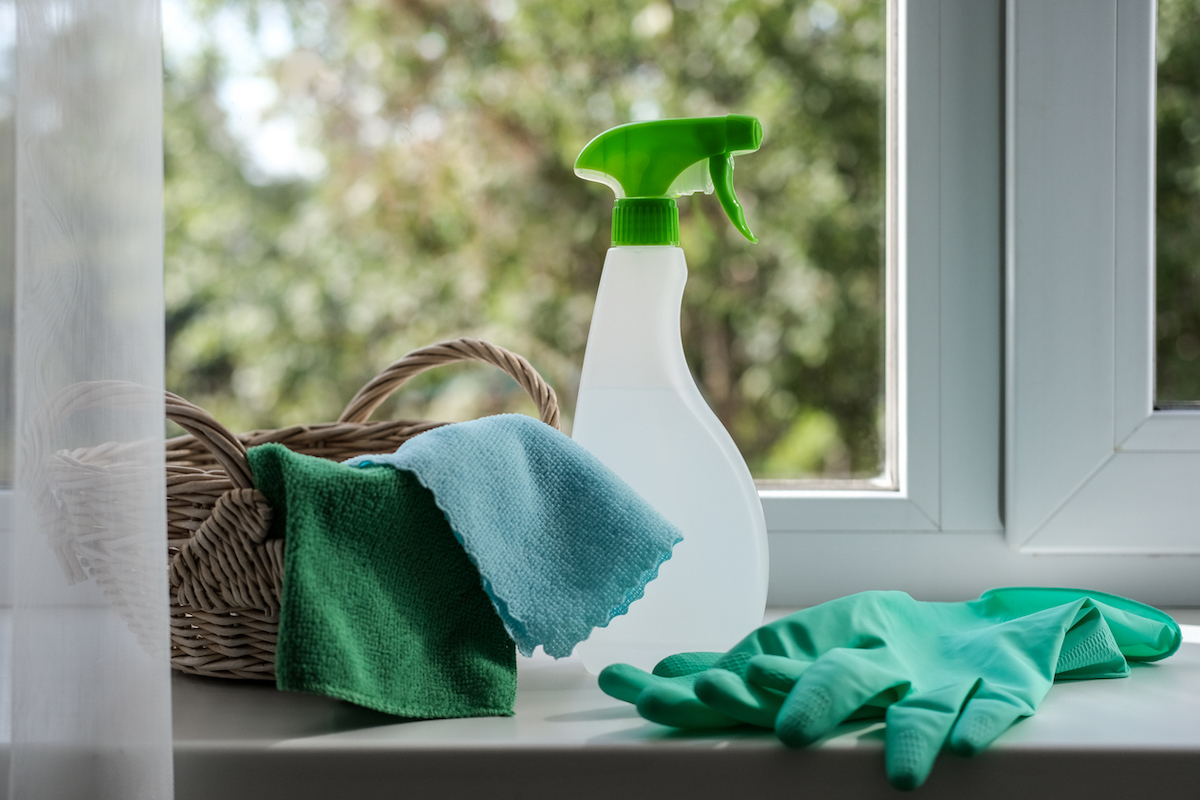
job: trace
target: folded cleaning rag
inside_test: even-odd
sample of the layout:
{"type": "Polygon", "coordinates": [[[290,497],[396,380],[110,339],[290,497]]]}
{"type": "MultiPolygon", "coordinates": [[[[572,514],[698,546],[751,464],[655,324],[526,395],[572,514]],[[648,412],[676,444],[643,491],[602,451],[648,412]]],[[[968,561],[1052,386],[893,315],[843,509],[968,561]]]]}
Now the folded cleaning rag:
{"type": "Polygon", "coordinates": [[[522,415],[505,415],[438,428],[415,437],[393,454],[360,457],[343,464],[294,453],[277,443],[250,448],[249,459],[256,483],[274,509],[273,534],[287,539],[276,662],[278,688],[322,694],[394,714],[426,718],[511,714],[516,686],[512,637],[525,655],[541,644],[549,655],[565,656],[593,630],[627,611],[681,538],[677,530],[589,453],[551,427],[522,415]]]}
{"type": "Polygon", "coordinates": [[[515,655],[512,644],[481,585],[479,577],[427,490],[412,475],[389,468],[357,469],[291,451],[276,443],[249,449],[249,460],[257,486],[274,508],[273,535],[286,537],[286,548],[276,660],[278,689],[323,694],[392,714],[421,718],[511,715],[516,691],[515,655]]]}
{"type": "Polygon", "coordinates": [[[385,464],[412,475],[430,491],[482,577],[483,585],[521,654],[530,655],[538,644],[551,656],[564,657],[596,627],[602,627],[628,610],[682,537],[672,525],[589,452],[552,427],[523,415],[505,414],[437,428],[411,439],[392,454],[359,456],[344,463],[362,468],[385,464]]]}

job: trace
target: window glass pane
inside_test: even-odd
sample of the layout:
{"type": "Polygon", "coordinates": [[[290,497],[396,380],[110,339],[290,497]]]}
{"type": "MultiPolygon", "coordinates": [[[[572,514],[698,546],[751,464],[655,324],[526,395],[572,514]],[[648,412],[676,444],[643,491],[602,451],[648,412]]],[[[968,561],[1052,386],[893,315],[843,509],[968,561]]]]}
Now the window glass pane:
{"type": "Polygon", "coordinates": [[[1157,49],[1156,246],[1157,339],[1156,346],[1156,406],[1165,408],[1196,405],[1200,398],[1200,0],[1160,0],[1157,49]]]}
{"type": "MultiPolygon", "coordinates": [[[[761,152],[738,158],[735,185],[760,244],[742,240],[713,197],[681,198],[682,243],[691,269],[682,318],[685,349],[698,384],[760,478],[871,478],[884,464],[884,314],[886,7],[884,0],[446,0],[438,2],[165,0],[168,385],[237,429],[331,420],[362,383],[407,350],[460,334],[485,337],[528,356],[558,390],[569,425],[592,307],[609,236],[612,193],[572,175],[573,158],[592,136],[623,121],[746,112],[761,117],[767,135],[761,152]]],[[[484,368],[452,368],[425,374],[406,387],[378,415],[454,419],[529,407],[517,388],[484,368]]]]}

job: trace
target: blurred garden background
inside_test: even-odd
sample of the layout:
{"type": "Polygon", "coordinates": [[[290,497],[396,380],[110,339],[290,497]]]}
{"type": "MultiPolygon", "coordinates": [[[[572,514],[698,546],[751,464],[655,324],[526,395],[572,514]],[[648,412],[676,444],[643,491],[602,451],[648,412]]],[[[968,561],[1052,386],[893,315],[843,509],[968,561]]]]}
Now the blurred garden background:
{"type": "Polygon", "coordinates": [[[1157,293],[1156,404],[1165,407],[1186,407],[1200,405],[1200,0],[1159,0],[1157,103],[1156,225],[1157,293]]]}
{"type": "MultiPolygon", "coordinates": [[[[619,123],[654,118],[744,113],[759,116],[767,133],[761,152],[738,158],[735,185],[760,244],[751,245],[731,226],[714,197],[681,198],[682,243],[691,269],[683,317],[684,346],[698,384],[759,478],[873,478],[883,464],[885,1],[878,0],[164,0],[165,73],[167,385],[236,430],[332,420],[364,381],[410,349],[462,334],[486,338],[527,356],[557,389],[569,424],[597,285],[610,234],[611,191],[573,176],[573,160],[590,138],[619,123]]],[[[462,365],[428,372],[375,415],[456,420],[532,406],[509,379],[487,367],[462,365]]]]}
{"type": "MultiPolygon", "coordinates": [[[[568,424],[608,234],[611,197],[605,188],[576,179],[570,168],[579,149],[597,133],[622,122],[668,116],[749,113],[762,118],[768,136],[760,153],[738,159],[735,181],[760,244],[742,241],[710,196],[682,200],[683,238],[691,269],[684,310],[684,345],[699,384],[760,478],[871,477],[883,461],[885,0],[164,0],[168,384],[238,430],[333,419],[362,382],[407,350],[457,335],[484,336],[529,356],[559,390],[568,424]]],[[[1194,406],[1200,399],[1200,0],[1160,0],[1157,60],[1157,400],[1163,407],[1194,406]]],[[[455,420],[505,410],[531,410],[513,383],[483,367],[455,366],[420,377],[379,414],[455,420]]],[[[0,233],[12,230],[15,26],[0,14],[0,186],[0,233]]],[[[13,252],[0,251],[0,375],[10,373],[13,252]]],[[[0,435],[0,485],[11,471],[10,430],[0,435]]],[[[10,419],[10,381],[0,390],[0,418],[10,419]]]]}

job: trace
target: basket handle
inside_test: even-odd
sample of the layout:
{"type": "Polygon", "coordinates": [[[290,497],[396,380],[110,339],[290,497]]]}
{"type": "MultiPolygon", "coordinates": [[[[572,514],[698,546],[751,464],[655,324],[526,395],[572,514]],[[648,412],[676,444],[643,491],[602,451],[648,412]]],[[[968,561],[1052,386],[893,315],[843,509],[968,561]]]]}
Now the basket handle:
{"type": "Polygon", "coordinates": [[[541,421],[559,430],[559,410],[556,394],[526,359],[501,347],[482,340],[467,338],[459,338],[414,350],[392,364],[363,387],[350,402],[337,421],[359,423],[365,422],[377,407],[398,388],[415,375],[436,366],[459,361],[475,360],[492,364],[514,378],[537,404],[541,421]]]}
{"type": "Polygon", "coordinates": [[[181,397],[168,391],[165,395],[167,417],[178,424],[205,446],[222,465],[234,486],[239,489],[255,488],[247,457],[246,447],[240,440],[206,411],[181,397]]]}

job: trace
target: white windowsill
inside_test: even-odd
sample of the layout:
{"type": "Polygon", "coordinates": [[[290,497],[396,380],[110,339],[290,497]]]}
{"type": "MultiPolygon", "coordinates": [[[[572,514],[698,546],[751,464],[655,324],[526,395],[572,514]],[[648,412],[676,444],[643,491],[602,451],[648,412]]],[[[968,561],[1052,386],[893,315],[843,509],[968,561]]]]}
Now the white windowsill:
{"type": "MultiPolygon", "coordinates": [[[[352,797],[358,800],[401,797],[590,798],[685,796],[691,798],[794,796],[871,797],[900,796],[887,786],[883,772],[880,724],[848,726],[810,751],[787,751],[769,733],[750,730],[683,736],[640,719],[632,707],[604,696],[579,662],[544,658],[520,659],[517,709],[515,717],[405,722],[326,698],[277,692],[270,684],[174,676],[176,799],[262,800],[352,797]]],[[[1056,684],[1036,716],[1017,725],[986,752],[970,760],[944,753],[920,796],[924,798],[1090,798],[1200,795],[1200,625],[1188,625],[1182,650],[1164,663],[1137,666],[1129,679],[1056,684]]],[[[1200,623],[1200,611],[1178,613],[1180,621],[1200,623]]]]}

